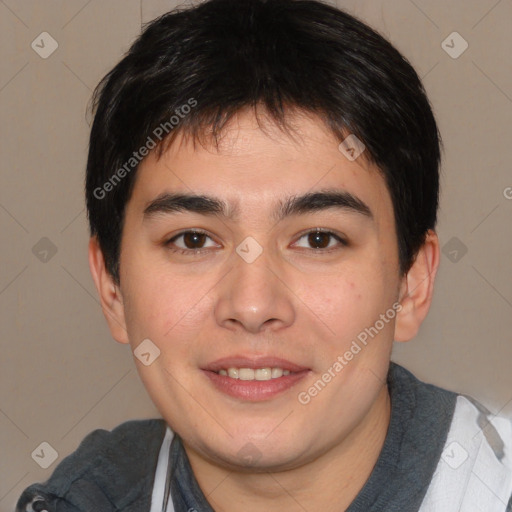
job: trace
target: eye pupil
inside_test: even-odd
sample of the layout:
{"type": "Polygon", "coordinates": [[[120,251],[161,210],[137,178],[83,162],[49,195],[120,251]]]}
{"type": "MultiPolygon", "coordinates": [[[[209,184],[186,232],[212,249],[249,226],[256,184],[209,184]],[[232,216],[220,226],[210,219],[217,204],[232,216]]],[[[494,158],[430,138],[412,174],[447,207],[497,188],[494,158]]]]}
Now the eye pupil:
{"type": "Polygon", "coordinates": [[[199,245],[202,246],[204,242],[204,237],[205,239],[206,235],[202,233],[192,232],[188,232],[183,235],[183,239],[186,246],[191,249],[198,249],[197,245],[199,241],[199,245]],[[193,246],[191,248],[189,244],[193,246]]]}
{"type": "Polygon", "coordinates": [[[315,247],[318,248],[324,248],[328,246],[329,244],[329,240],[330,236],[328,233],[318,232],[314,232],[309,234],[308,238],[308,242],[312,244],[310,245],[316,246],[320,245],[320,247],[315,247]],[[325,242],[326,243],[322,243],[322,239],[323,237],[323,242],[325,242]]]}

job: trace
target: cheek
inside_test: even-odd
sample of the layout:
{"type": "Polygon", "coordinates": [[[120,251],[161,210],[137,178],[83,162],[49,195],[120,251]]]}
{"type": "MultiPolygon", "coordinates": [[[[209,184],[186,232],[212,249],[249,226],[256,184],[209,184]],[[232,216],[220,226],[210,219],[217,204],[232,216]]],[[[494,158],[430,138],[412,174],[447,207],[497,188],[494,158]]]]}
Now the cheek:
{"type": "Polygon", "coordinates": [[[207,293],[211,286],[205,280],[177,276],[132,267],[126,283],[126,290],[125,313],[129,336],[135,340],[143,336],[152,339],[157,344],[165,344],[170,339],[182,339],[177,333],[196,331],[204,322],[204,317],[212,307],[211,300],[207,293]]]}
{"type": "Polygon", "coordinates": [[[367,312],[368,304],[364,302],[368,295],[364,283],[358,282],[352,277],[342,277],[333,275],[328,278],[318,279],[310,279],[303,284],[300,294],[304,307],[304,313],[316,323],[321,322],[327,327],[329,332],[337,339],[341,337],[350,336],[361,322],[363,317],[367,312]]]}
{"type": "Polygon", "coordinates": [[[352,280],[339,280],[335,282],[333,280],[329,280],[320,287],[311,287],[307,291],[306,297],[310,297],[310,300],[315,309],[326,315],[329,318],[343,318],[349,313],[360,310],[360,304],[363,299],[364,293],[363,287],[352,280]]]}
{"type": "MultiPolygon", "coordinates": [[[[362,332],[373,325],[392,305],[394,299],[385,275],[379,270],[378,263],[372,266],[373,271],[353,268],[351,272],[344,272],[344,276],[336,278],[334,276],[319,283],[309,282],[302,291],[303,297],[309,297],[305,302],[308,307],[317,317],[316,321],[320,321],[329,328],[330,333],[331,345],[338,350],[351,343],[362,332]]],[[[386,323],[382,330],[382,336],[388,336],[387,332],[392,330],[392,323],[386,323]]]]}

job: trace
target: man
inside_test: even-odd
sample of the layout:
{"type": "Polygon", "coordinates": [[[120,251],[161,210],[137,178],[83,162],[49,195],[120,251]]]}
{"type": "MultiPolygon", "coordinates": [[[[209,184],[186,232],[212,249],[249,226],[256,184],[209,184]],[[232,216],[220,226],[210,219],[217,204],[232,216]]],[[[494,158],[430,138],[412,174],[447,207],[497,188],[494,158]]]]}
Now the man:
{"type": "Polygon", "coordinates": [[[435,231],[439,188],[440,135],[422,84],[408,62],[381,36],[348,14],[318,2],[298,0],[210,0],[190,10],[169,13],[151,23],[97,90],[87,169],[86,192],[91,234],[89,257],[91,270],[113,338],[132,347],[140,377],[164,419],[126,422],[111,432],[95,431],[57,467],[48,483],[31,485],[20,498],[17,510],[80,511],[318,511],[505,511],[512,490],[511,425],[507,418],[491,418],[487,410],[472,399],[421,382],[389,359],[393,341],[404,342],[414,338],[430,307],[439,258],[439,242],[435,231]]]}

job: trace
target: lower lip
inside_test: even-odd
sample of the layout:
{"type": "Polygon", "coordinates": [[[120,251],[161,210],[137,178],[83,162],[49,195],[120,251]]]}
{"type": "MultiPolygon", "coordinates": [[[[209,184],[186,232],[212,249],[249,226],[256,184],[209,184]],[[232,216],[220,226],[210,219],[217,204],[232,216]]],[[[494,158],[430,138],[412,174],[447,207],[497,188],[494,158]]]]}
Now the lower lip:
{"type": "Polygon", "coordinates": [[[277,378],[264,381],[259,381],[255,380],[247,381],[236,379],[221,375],[211,371],[203,370],[205,374],[211,381],[217,389],[228,395],[239,399],[256,402],[272,398],[277,395],[291,388],[305,377],[309,373],[309,369],[277,378]]]}

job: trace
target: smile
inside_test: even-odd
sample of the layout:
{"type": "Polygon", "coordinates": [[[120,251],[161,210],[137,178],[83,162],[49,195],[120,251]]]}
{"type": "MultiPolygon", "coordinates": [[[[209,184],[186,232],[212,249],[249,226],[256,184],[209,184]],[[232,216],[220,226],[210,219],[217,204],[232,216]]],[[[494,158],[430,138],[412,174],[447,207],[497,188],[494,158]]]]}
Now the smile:
{"type": "Polygon", "coordinates": [[[226,376],[233,379],[237,379],[247,381],[255,380],[258,381],[265,381],[280,378],[288,375],[292,372],[288,370],[280,368],[269,368],[271,367],[251,369],[253,368],[237,368],[231,367],[226,369],[220,369],[217,373],[222,376],[226,376]]]}

